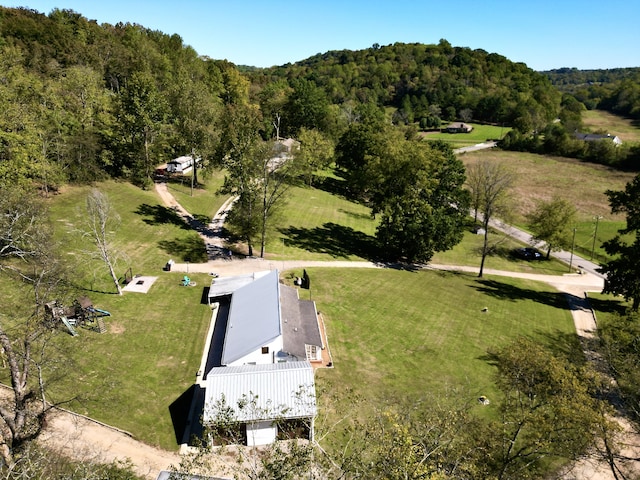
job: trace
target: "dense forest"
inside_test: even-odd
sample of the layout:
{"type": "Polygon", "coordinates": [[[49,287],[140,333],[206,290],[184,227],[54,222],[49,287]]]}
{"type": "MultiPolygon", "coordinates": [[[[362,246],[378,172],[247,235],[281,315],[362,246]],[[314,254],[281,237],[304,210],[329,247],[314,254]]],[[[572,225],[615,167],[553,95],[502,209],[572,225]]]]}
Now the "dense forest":
{"type": "Polygon", "coordinates": [[[583,104],[589,109],[600,109],[635,119],[640,119],[640,67],[634,68],[623,68],[596,70],[580,70],[567,68],[543,72],[560,91],[570,94],[583,104]]]}
{"type": "Polygon", "coordinates": [[[34,180],[48,190],[66,182],[85,182],[106,176],[125,177],[141,185],[147,184],[155,166],[171,158],[193,152],[203,157],[205,165],[217,165],[221,159],[220,124],[225,105],[253,104],[260,121],[260,134],[266,139],[284,135],[295,136],[302,129],[316,129],[336,141],[350,123],[385,114],[383,107],[392,107],[395,123],[438,127],[441,121],[472,120],[518,125],[523,131],[542,127],[558,115],[561,96],[546,77],[496,54],[456,47],[443,40],[437,45],[397,44],[357,51],[329,52],[298,63],[270,69],[243,69],[242,73],[234,64],[200,56],[177,35],[169,35],[133,24],[100,25],[71,10],[53,10],[48,16],[29,9],[1,8],[0,17],[1,160],[0,173],[4,178],[34,180]]]}
{"type": "Polygon", "coordinates": [[[324,90],[333,104],[364,103],[395,107],[402,121],[410,123],[435,117],[448,121],[461,119],[498,123],[520,124],[535,127],[554,118],[559,108],[560,96],[547,79],[520,63],[514,63],[495,53],[452,46],[444,39],[437,45],[409,44],[375,45],[368,49],[357,51],[331,51],[294,64],[251,72],[252,82],[264,85],[282,79],[305,79],[313,81],[324,90]]]}
{"type": "Polygon", "coordinates": [[[603,160],[600,152],[584,152],[573,142],[570,148],[555,148],[580,127],[579,113],[582,108],[600,108],[635,118],[640,116],[640,69],[596,71],[561,70],[540,73],[495,53],[453,46],[443,39],[437,45],[409,44],[376,45],[360,51],[330,51],[299,62],[266,69],[243,67],[201,56],[179,38],[132,23],[98,24],[73,11],[56,9],[47,15],[25,8],[0,8],[0,160],[0,174],[4,179],[34,181],[47,190],[66,182],[87,182],[107,176],[127,178],[140,185],[147,186],[155,166],[177,156],[194,153],[204,159],[203,166],[218,166],[224,156],[221,123],[227,105],[253,105],[262,139],[299,135],[301,129],[318,131],[336,143],[351,124],[390,116],[395,124],[435,130],[448,121],[473,121],[509,125],[516,131],[504,147],[568,155],[612,164],[635,165],[637,152],[612,152],[603,160]],[[539,134],[543,132],[553,141],[543,142],[539,134]]]}

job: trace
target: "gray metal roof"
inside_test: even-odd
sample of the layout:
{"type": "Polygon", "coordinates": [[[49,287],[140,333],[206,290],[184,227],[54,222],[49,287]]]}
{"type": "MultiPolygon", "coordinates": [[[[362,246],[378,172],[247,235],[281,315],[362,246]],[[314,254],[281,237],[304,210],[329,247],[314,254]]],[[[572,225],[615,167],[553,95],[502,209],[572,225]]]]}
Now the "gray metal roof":
{"type": "Polygon", "coordinates": [[[279,295],[279,284],[278,271],[274,270],[234,291],[232,296],[221,362],[225,366],[266,345],[281,335],[279,295]]]}
{"type": "Polygon", "coordinates": [[[240,422],[277,419],[304,418],[316,416],[317,411],[313,370],[309,361],[254,365],[245,365],[233,367],[216,367],[210,371],[207,379],[204,421],[210,421],[215,417],[214,404],[224,397],[227,406],[234,410],[236,420],[240,422]],[[243,408],[238,407],[239,401],[256,399],[243,408]]]}
{"type": "Polygon", "coordinates": [[[155,480],[228,480],[228,479],[220,477],[203,476],[199,475],[191,474],[176,472],[172,472],[165,470],[161,470],[155,480]]]}

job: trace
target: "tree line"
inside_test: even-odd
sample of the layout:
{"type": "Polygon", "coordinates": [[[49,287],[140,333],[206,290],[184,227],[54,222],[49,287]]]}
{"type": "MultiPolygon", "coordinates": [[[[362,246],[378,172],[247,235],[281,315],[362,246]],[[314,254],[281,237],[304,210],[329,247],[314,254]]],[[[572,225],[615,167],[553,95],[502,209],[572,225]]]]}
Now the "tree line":
{"type": "MultiPolygon", "coordinates": [[[[588,133],[582,121],[582,114],[585,110],[600,109],[635,120],[640,119],[640,68],[623,68],[607,70],[591,70],[563,69],[543,72],[563,94],[557,119],[537,130],[525,130],[517,128],[508,133],[500,144],[501,148],[519,151],[526,151],[543,154],[563,156],[635,171],[640,168],[640,146],[633,144],[616,145],[607,139],[599,141],[585,141],[576,137],[576,133],[588,133]]],[[[616,133],[599,130],[593,133],[607,135],[616,133]]]]}

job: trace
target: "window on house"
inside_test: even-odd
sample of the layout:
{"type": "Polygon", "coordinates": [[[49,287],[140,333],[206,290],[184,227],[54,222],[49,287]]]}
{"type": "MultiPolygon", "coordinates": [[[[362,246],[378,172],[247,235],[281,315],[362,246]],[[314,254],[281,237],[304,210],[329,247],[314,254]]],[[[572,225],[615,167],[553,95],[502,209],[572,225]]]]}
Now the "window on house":
{"type": "Polygon", "coordinates": [[[269,348],[267,345],[266,347],[262,347],[262,354],[268,354],[269,352],[269,348]]]}

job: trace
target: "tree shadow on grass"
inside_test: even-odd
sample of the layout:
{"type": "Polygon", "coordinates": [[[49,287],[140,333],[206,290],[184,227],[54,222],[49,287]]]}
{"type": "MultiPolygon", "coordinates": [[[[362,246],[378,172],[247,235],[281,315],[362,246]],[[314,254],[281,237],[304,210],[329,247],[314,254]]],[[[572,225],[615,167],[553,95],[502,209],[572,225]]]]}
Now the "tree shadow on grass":
{"type": "Polygon", "coordinates": [[[554,356],[563,357],[576,366],[586,364],[586,360],[580,340],[576,333],[569,333],[556,330],[551,332],[547,331],[544,332],[536,331],[535,334],[538,338],[543,338],[542,343],[553,352],[554,356]]]}
{"type": "Polygon", "coordinates": [[[204,242],[198,235],[192,235],[185,238],[177,238],[173,240],[163,240],[158,243],[159,247],[171,256],[178,258],[185,262],[198,263],[206,262],[208,259],[204,242]]]}
{"type": "Polygon", "coordinates": [[[623,299],[619,298],[611,298],[607,299],[595,298],[589,297],[588,299],[592,307],[596,312],[609,313],[616,313],[620,315],[624,315],[627,313],[628,307],[627,303],[623,299]]]}
{"type": "Polygon", "coordinates": [[[371,220],[371,217],[372,218],[370,214],[353,212],[345,209],[338,209],[339,212],[344,214],[349,217],[353,218],[357,220],[371,220]]]}
{"type": "Polygon", "coordinates": [[[475,285],[472,285],[475,289],[497,299],[506,300],[514,302],[527,300],[561,309],[567,309],[569,305],[565,294],[561,292],[542,292],[530,289],[522,288],[506,283],[494,280],[478,280],[475,285]]]}
{"type": "Polygon", "coordinates": [[[158,205],[141,204],[135,212],[136,214],[147,217],[143,221],[150,225],[156,225],[169,224],[178,226],[183,229],[190,229],[190,227],[175,210],[164,206],[158,205]]]}
{"type": "Polygon", "coordinates": [[[344,198],[350,198],[349,192],[347,189],[347,182],[341,179],[333,177],[315,177],[314,179],[313,186],[318,189],[339,197],[344,198]]]}
{"type": "Polygon", "coordinates": [[[287,237],[286,244],[311,252],[327,254],[335,258],[347,258],[351,256],[357,256],[368,260],[375,261],[380,258],[380,251],[376,239],[360,231],[330,222],[311,229],[290,227],[279,231],[287,237]]]}
{"type": "MultiPolygon", "coordinates": [[[[555,329],[554,331],[544,331],[536,330],[532,331],[530,335],[522,335],[542,345],[552,353],[556,357],[563,358],[573,365],[584,365],[586,360],[579,338],[575,333],[569,333],[555,329]]],[[[498,365],[498,357],[491,347],[486,353],[477,358],[483,361],[494,367],[498,365]]],[[[502,347],[496,347],[497,350],[502,347]]]]}

